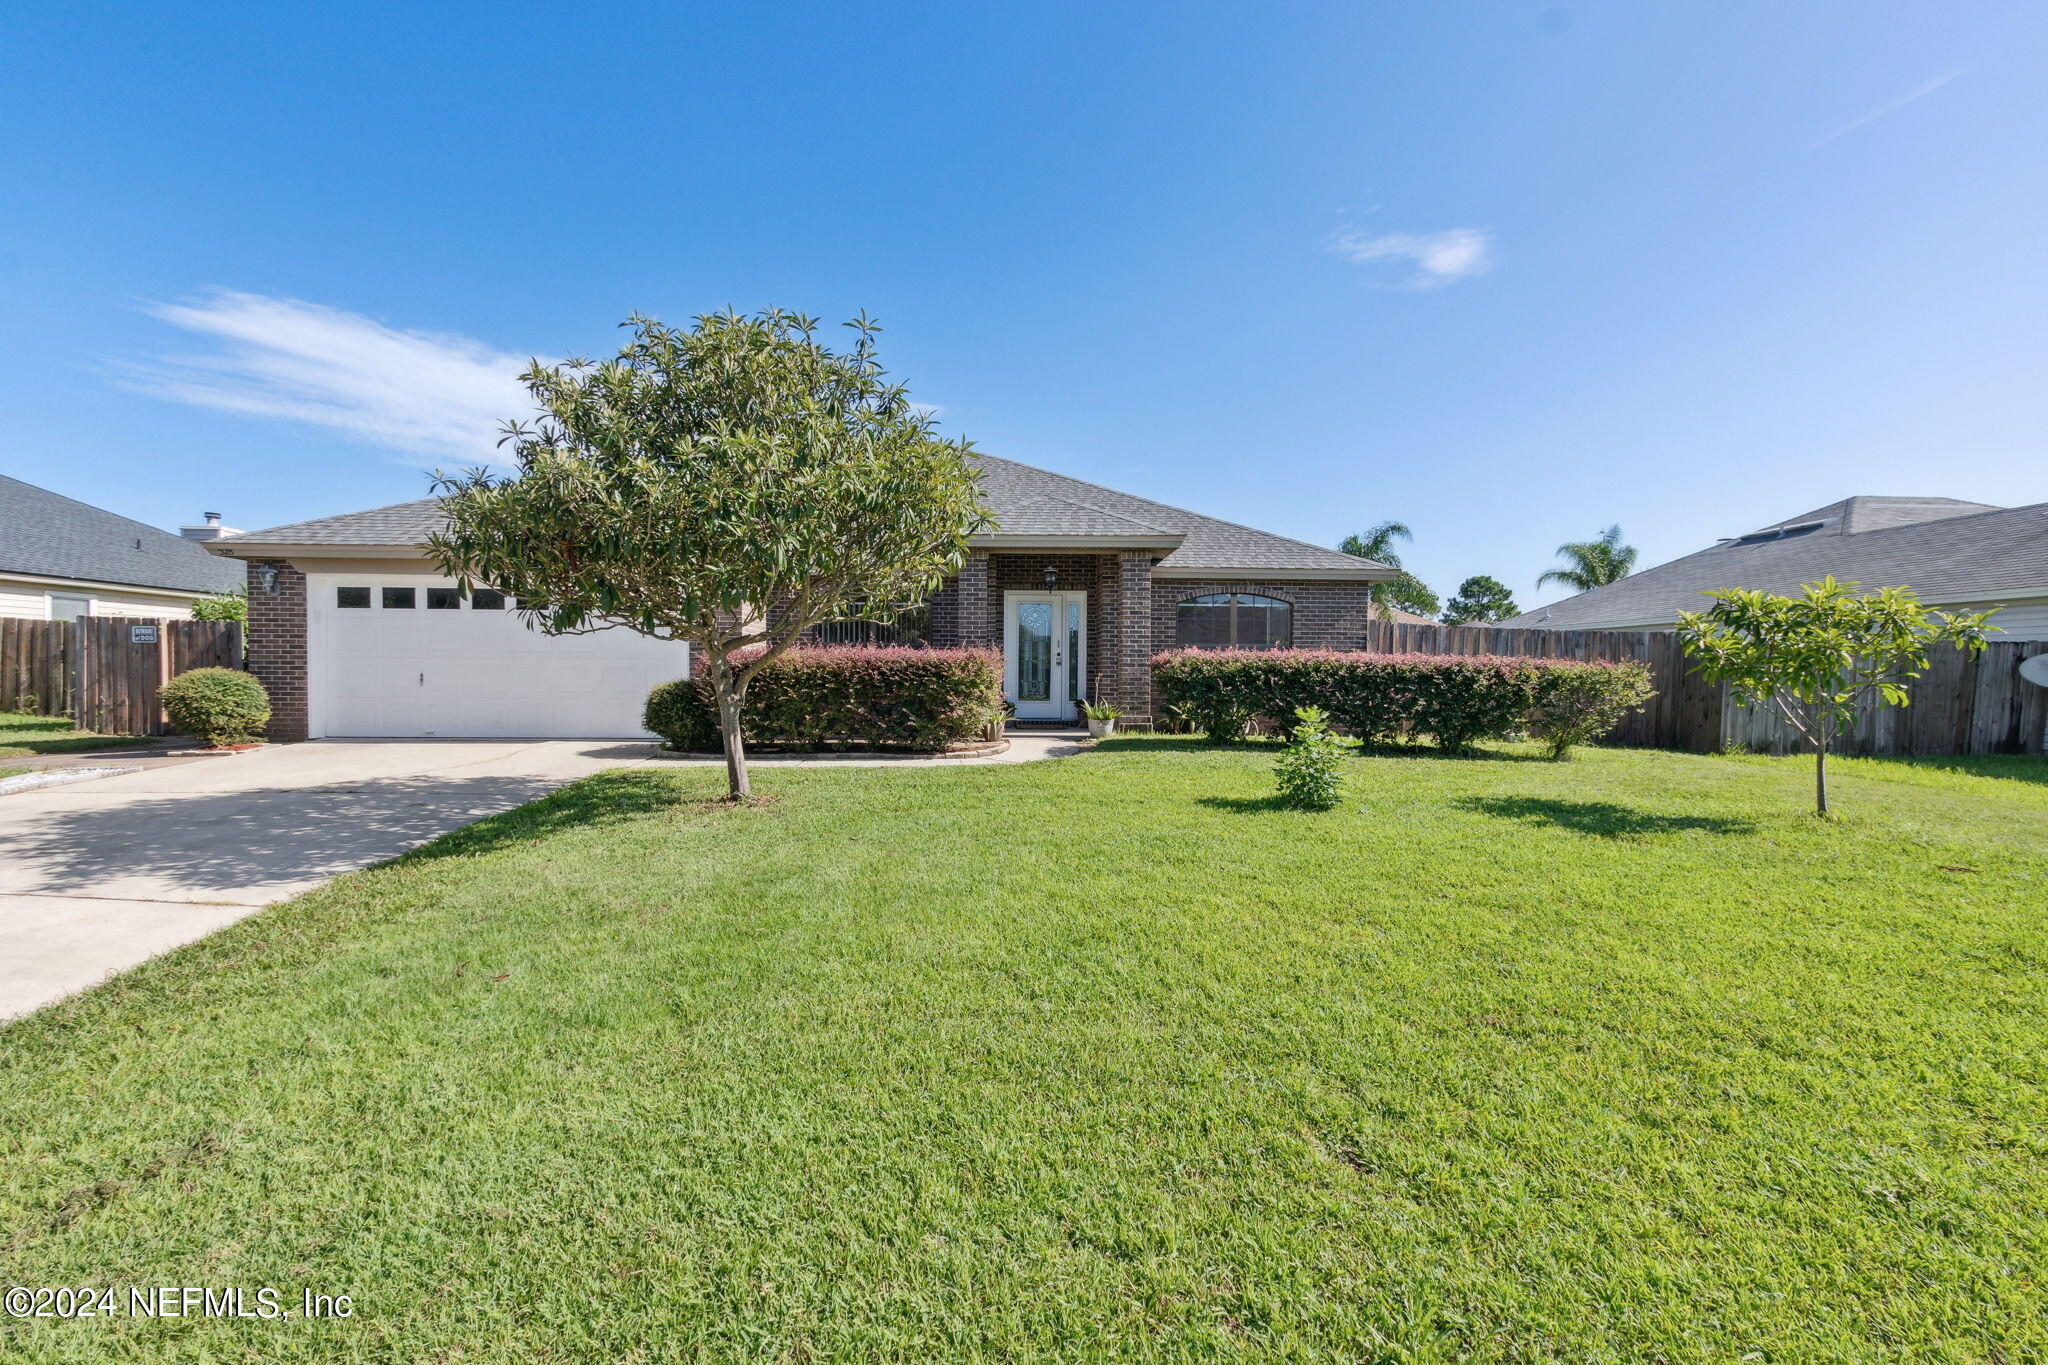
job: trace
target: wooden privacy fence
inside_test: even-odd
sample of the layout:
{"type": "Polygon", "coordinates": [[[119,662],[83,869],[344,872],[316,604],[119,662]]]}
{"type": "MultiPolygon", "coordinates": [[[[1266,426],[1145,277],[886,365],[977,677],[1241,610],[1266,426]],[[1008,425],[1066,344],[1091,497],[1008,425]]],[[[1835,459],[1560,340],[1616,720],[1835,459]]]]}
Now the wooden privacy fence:
{"type": "Polygon", "coordinates": [[[232,621],[157,620],[148,618],[88,617],[69,622],[0,619],[0,710],[69,717],[81,728],[105,733],[146,735],[170,732],[158,702],[158,688],[171,677],[201,667],[240,668],[242,661],[242,625],[232,621]]]}
{"type": "MultiPolygon", "coordinates": [[[[1366,647],[1379,652],[1630,660],[1647,664],[1658,694],[1646,707],[1624,720],[1608,738],[1612,743],[1712,752],[1734,744],[1765,752],[1786,753],[1803,748],[1796,732],[1773,711],[1731,703],[1725,687],[1704,682],[1692,668],[1674,632],[1545,630],[1488,626],[1452,626],[1374,621],[1368,624],[1366,647]]],[[[1925,675],[1909,685],[1911,704],[1904,708],[1865,705],[1853,729],[1842,737],[1838,752],[1868,755],[1918,755],[2042,753],[2048,740],[2048,690],[2019,678],[2023,659],[2048,652],[2048,641],[1995,642],[1974,658],[1949,645],[1936,648],[1925,675]]]]}
{"type": "MultiPolygon", "coordinates": [[[[1833,751],[1853,755],[1947,755],[2040,754],[2048,740],[2048,688],[2026,682],[2018,673],[2025,658],[2048,653],[2048,641],[1991,643],[1977,656],[1948,645],[1931,651],[1929,668],[1918,679],[1905,683],[1912,701],[1904,708],[1883,706],[1867,699],[1859,707],[1853,727],[1838,737],[1833,751]]],[[[1763,752],[1784,753],[1805,751],[1799,734],[1771,708],[1727,705],[1722,724],[1722,742],[1763,752]]]]}

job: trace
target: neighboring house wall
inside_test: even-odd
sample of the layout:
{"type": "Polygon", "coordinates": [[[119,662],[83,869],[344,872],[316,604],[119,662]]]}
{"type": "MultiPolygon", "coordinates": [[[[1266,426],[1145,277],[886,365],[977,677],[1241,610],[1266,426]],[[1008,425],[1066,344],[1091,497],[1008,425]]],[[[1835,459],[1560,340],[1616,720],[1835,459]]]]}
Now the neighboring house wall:
{"type": "Polygon", "coordinates": [[[0,617],[36,620],[51,619],[49,601],[51,594],[82,597],[90,599],[92,613],[98,615],[147,617],[159,619],[188,619],[191,615],[192,596],[156,593],[121,588],[0,578],[0,617]]]}
{"type": "Polygon", "coordinates": [[[47,588],[4,580],[0,580],[0,618],[39,620],[48,619],[47,600],[47,588]]]}
{"type": "MultiPolygon", "coordinates": [[[[2040,597],[2007,599],[1988,623],[1999,632],[1993,639],[2014,640],[2048,640],[2048,596],[2040,597]]],[[[1971,612],[1987,610],[2001,603],[1987,602],[1937,604],[1938,609],[1971,612]]]]}

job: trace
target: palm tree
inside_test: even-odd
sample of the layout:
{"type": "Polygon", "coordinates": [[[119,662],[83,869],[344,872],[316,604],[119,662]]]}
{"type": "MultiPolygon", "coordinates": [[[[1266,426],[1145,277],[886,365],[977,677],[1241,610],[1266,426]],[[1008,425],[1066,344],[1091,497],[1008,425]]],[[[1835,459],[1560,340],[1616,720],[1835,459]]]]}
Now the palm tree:
{"type": "MultiPolygon", "coordinates": [[[[1401,569],[1401,560],[1391,547],[1398,540],[1412,540],[1412,531],[1405,523],[1389,520],[1378,523],[1362,536],[1355,534],[1347,536],[1339,546],[1340,552],[1375,561],[1396,569],[1401,569]]],[[[1376,607],[1378,584],[1368,583],[1367,588],[1368,614],[1376,607]]]]}
{"type": "Polygon", "coordinates": [[[1581,593],[1618,581],[1631,573],[1638,554],[1636,548],[1622,543],[1622,531],[1618,525],[1611,525],[1594,541],[1563,543],[1556,552],[1569,566],[1546,571],[1537,581],[1538,588],[1554,581],[1581,593]]]}

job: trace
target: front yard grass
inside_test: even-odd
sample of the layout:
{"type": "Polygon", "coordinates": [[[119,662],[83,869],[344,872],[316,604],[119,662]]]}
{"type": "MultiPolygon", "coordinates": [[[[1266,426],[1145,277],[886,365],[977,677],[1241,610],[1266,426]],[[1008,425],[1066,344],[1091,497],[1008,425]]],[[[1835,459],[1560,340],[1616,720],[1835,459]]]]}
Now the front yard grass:
{"type": "Polygon", "coordinates": [[[0,1237],[9,1284],[267,1286],[353,1296],[349,1320],[0,1322],[14,1360],[590,1360],[2011,1361],[2048,1357],[2048,933],[2048,785],[1915,765],[1843,764],[1836,823],[1810,817],[1805,762],[1594,749],[1563,765],[1511,748],[1468,761],[1382,755],[1350,763],[1351,803],[1325,816],[1274,807],[1270,752],[1139,736],[1076,759],[1010,768],[759,771],[760,808],[716,806],[717,769],[606,774],[291,902],[0,1033],[0,1237]]]}
{"type": "Polygon", "coordinates": [[[103,748],[132,746],[140,742],[136,736],[108,735],[78,730],[70,719],[13,712],[0,712],[0,758],[15,758],[28,756],[86,751],[103,748]]]}

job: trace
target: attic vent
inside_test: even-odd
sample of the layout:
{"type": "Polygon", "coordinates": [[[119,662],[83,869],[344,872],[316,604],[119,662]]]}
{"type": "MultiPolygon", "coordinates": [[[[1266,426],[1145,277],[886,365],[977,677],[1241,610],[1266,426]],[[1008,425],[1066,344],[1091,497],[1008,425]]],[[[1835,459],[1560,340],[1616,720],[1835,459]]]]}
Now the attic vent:
{"type": "Polygon", "coordinates": [[[1754,533],[1737,538],[1736,544],[1754,544],[1780,540],[1810,534],[1825,525],[1826,521],[1813,521],[1754,533]]]}

